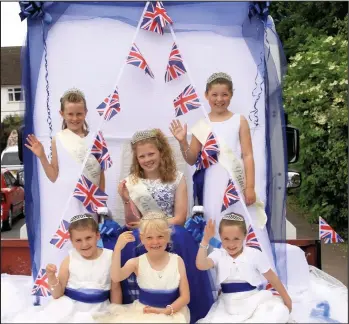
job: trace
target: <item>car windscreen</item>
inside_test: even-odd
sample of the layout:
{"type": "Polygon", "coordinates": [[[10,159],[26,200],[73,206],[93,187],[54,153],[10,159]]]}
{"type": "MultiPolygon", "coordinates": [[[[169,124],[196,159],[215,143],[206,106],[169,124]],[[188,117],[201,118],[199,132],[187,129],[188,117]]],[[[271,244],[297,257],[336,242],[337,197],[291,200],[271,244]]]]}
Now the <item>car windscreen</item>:
{"type": "Polygon", "coordinates": [[[1,165],[21,165],[21,163],[18,156],[18,152],[6,152],[8,153],[4,153],[4,154],[1,161],[1,165]]]}

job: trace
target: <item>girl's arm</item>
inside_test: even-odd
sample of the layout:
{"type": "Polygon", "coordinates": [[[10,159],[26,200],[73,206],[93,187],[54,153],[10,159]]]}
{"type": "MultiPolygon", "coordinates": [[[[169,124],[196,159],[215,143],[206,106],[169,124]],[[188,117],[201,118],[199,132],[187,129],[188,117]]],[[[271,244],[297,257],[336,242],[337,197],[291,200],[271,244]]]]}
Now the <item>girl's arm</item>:
{"type": "Polygon", "coordinates": [[[285,305],[286,305],[290,312],[292,311],[292,301],[287,291],[282,283],[278,277],[272,269],[270,269],[270,270],[263,274],[263,275],[269,282],[273,287],[280,295],[280,296],[283,300],[285,305]]]}
{"type": "Polygon", "coordinates": [[[130,276],[134,271],[137,275],[138,262],[138,258],[133,258],[127,261],[121,269],[121,252],[127,243],[136,241],[131,231],[126,232],[122,233],[119,237],[114,249],[111,268],[111,278],[113,282],[119,282],[124,280],[130,276]]]}
{"type": "Polygon", "coordinates": [[[48,283],[50,287],[50,294],[51,292],[53,299],[57,299],[63,296],[69,277],[69,261],[70,259],[68,255],[63,261],[60,267],[60,268],[58,276],[59,277],[48,275],[48,283]]]}
{"type": "Polygon", "coordinates": [[[166,308],[165,314],[170,315],[172,312],[175,313],[179,311],[185,306],[189,304],[190,300],[190,293],[188,280],[187,278],[185,266],[183,260],[179,255],[178,257],[178,267],[180,275],[179,291],[180,295],[170,306],[172,306],[166,308]]]}
{"type": "Polygon", "coordinates": [[[251,205],[256,201],[255,190],[255,170],[253,154],[252,144],[249,126],[247,121],[245,117],[241,116],[240,123],[240,129],[239,134],[244,165],[246,179],[245,196],[246,201],[246,205],[251,205]]]}
{"type": "Polygon", "coordinates": [[[112,280],[111,285],[111,293],[110,297],[111,303],[118,304],[122,304],[122,291],[121,286],[119,282],[113,282],[112,280]]]}
{"type": "Polygon", "coordinates": [[[104,170],[101,170],[100,177],[99,187],[104,193],[105,191],[105,174],[104,170]]]}
{"type": "Polygon", "coordinates": [[[185,178],[186,177],[182,176],[175,193],[174,210],[174,217],[168,219],[168,223],[171,224],[179,225],[183,226],[186,220],[188,212],[188,204],[187,187],[186,183],[185,178]]]}
{"type": "Polygon", "coordinates": [[[215,231],[215,223],[214,223],[211,218],[206,225],[204,231],[204,235],[201,243],[200,244],[196,258],[196,265],[197,269],[205,271],[214,267],[214,263],[212,259],[207,257],[207,248],[209,244],[210,238],[214,237],[215,231]]]}

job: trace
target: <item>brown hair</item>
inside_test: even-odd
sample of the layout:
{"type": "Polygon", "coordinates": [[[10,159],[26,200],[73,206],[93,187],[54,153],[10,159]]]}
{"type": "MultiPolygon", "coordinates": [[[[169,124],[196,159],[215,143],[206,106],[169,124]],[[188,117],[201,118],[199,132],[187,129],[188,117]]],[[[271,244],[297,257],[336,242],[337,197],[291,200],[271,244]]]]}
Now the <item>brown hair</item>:
{"type": "Polygon", "coordinates": [[[133,153],[132,166],[131,164],[130,173],[136,178],[144,178],[144,172],[139,163],[137,158],[137,154],[136,149],[137,149],[137,145],[142,144],[150,143],[154,145],[159,150],[160,154],[160,163],[159,168],[160,178],[162,182],[171,182],[176,179],[176,175],[177,169],[175,160],[172,149],[166,137],[163,132],[159,129],[154,129],[155,133],[155,137],[152,137],[147,139],[141,140],[131,145],[133,153]]]}
{"type": "Polygon", "coordinates": [[[72,223],[71,222],[68,230],[69,232],[71,238],[72,236],[72,231],[75,230],[79,230],[90,229],[94,232],[97,233],[99,232],[99,228],[97,222],[96,222],[91,214],[87,214],[85,215],[90,216],[89,218],[85,218],[74,221],[72,223]]]}
{"type": "Polygon", "coordinates": [[[233,82],[228,80],[224,78],[217,78],[211,82],[206,84],[206,89],[205,93],[207,94],[212,87],[213,85],[218,84],[222,84],[227,86],[230,93],[233,93],[233,82]]]}
{"type": "MultiPolygon", "coordinates": [[[[60,109],[62,113],[63,111],[64,113],[65,103],[69,102],[70,103],[83,103],[85,108],[85,112],[87,110],[87,106],[85,98],[81,92],[80,94],[80,91],[69,92],[69,91],[63,95],[60,100],[61,105],[60,109]]],[[[88,124],[87,123],[85,119],[84,124],[84,130],[85,134],[88,134],[89,130],[88,124]]],[[[67,125],[64,119],[63,118],[62,126],[62,130],[66,129],[67,127],[67,125]]]]}
{"type": "MultiPolygon", "coordinates": [[[[236,226],[240,228],[246,237],[247,231],[246,225],[245,221],[241,221],[225,219],[223,219],[220,221],[219,228],[219,233],[220,235],[224,227],[231,226],[236,226]]],[[[240,216],[243,218],[243,216],[236,213],[233,213],[240,216]]]]}

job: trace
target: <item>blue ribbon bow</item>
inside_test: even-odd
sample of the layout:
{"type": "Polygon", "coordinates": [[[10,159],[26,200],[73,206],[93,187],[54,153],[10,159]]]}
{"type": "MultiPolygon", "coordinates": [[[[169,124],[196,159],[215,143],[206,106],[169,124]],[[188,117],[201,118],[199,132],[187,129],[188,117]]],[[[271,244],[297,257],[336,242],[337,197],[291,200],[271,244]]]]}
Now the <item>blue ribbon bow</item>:
{"type": "Polygon", "coordinates": [[[47,1],[46,3],[41,1],[20,1],[19,3],[21,12],[19,14],[21,21],[25,20],[26,18],[35,19],[43,19],[44,23],[50,24],[52,21],[52,16],[46,12],[45,11],[44,9],[45,3],[47,7],[47,1]]]}
{"type": "Polygon", "coordinates": [[[192,235],[196,242],[201,242],[201,241],[203,237],[204,230],[206,223],[206,222],[202,216],[200,216],[196,215],[196,216],[189,218],[186,222],[184,226],[191,235],[192,235]]]}

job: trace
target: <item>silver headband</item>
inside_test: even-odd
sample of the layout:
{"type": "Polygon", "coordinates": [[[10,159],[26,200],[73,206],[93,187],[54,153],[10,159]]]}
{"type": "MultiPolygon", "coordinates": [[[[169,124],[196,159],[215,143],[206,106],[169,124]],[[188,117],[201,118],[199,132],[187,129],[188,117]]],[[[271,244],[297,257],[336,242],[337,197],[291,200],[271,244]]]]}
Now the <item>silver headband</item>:
{"type": "Polygon", "coordinates": [[[141,220],[150,220],[161,219],[165,220],[167,219],[166,215],[162,214],[164,213],[158,212],[149,212],[144,216],[143,216],[141,220]]]}
{"type": "Polygon", "coordinates": [[[209,84],[216,80],[217,79],[224,79],[228,81],[232,82],[232,81],[231,77],[227,74],[223,72],[217,72],[219,73],[215,73],[210,76],[207,81],[207,84],[209,84]]]}
{"type": "Polygon", "coordinates": [[[244,220],[243,216],[240,215],[232,212],[233,213],[229,213],[223,216],[222,219],[235,221],[244,222],[244,220]]]}
{"type": "Polygon", "coordinates": [[[153,128],[152,130],[149,130],[139,131],[134,134],[131,140],[131,143],[134,144],[140,141],[151,138],[155,138],[156,136],[156,132],[153,128]]]}
{"type": "Polygon", "coordinates": [[[76,88],[73,88],[69,89],[66,91],[64,93],[61,98],[62,98],[70,94],[77,94],[81,96],[85,99],[85,95],[84,94],[80,89],[76,88]]]}
{"type": "Polygon", "coordinates": [[[84,219],[94,219],[92,215],[88,214],[81,214],[79,215],[74,216],[70,219],[70,223],[71,223],[84,219]]]}

